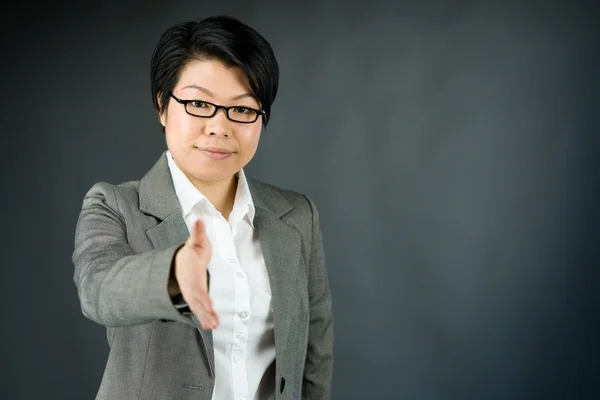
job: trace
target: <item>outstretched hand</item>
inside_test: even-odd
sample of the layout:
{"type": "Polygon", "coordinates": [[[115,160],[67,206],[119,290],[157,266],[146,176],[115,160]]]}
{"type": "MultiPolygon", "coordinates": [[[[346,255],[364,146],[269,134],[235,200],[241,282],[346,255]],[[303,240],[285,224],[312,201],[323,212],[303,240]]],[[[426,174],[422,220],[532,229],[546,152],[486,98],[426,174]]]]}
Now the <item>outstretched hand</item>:
{"type": "Polygon", "coordinates": [[[219,323],[219,318],[213,308],[212,302],[208,294],[208,264],[211,258],[212,252],[211,246],[205,231],[205,226],[202,220],[197,219],[192,228],[190,236],[183,246],[180,248],[175,257],[175,264],[174,269],[175,275],[179,288],[184,299],[194,314],[199,320],[204,329],[213,329],[217,327],[219,323]]]}

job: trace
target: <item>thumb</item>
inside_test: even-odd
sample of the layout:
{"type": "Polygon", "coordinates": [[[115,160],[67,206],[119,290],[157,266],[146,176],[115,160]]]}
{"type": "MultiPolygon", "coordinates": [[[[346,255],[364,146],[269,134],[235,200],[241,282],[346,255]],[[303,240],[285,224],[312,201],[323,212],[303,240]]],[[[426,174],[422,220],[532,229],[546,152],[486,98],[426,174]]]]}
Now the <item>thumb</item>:
{"type": "Polygon", "coordinates": [[[190,236],[189,242],[192,247],[204,247],[206,238],[205,233],[205,224],[201,219],[197,219],[193,225],[190,236]]]}

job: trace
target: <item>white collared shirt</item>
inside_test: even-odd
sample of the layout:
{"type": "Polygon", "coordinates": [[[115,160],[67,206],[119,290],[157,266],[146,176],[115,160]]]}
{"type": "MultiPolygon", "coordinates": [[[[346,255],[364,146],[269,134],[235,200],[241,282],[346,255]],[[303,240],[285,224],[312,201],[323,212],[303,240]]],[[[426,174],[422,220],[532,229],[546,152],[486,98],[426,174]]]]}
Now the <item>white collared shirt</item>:
{"type": "Polygon", "coordinates": [[[253,223],[255,208],[243,169],[238,173],[238,184],[233,208],[228,222],[222,215],[193,185],[173,160],[171,153],[166,152],[176,194],[180,203],[184,219],[189,231],[197,218],[202,218],[206,227],[206,232],[212,247],[212,257],[208,266],[210,277],[209,294],[221,322],[213,332],[215,368],[215,386],[212,400],[259,400],[259,392],[274,390],[274,373],[266,371],[275,359],[274,328],[271,307],[271,293],[267,270],[261,248],[254,231],[253,223]],[[261,382],[266,372],[270,373],[265,382],[261,382]]]}

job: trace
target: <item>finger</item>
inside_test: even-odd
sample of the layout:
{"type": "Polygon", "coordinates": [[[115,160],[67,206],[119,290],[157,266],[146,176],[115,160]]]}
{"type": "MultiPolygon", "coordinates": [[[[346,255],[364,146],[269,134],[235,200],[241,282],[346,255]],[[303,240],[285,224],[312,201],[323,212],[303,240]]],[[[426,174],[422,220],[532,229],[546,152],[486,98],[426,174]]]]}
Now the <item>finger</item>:
{"type": "Polygon", "coordinates": [[[215,329],[218,326],[219,322],[218,316],[215,314],[210,314],[205,312],[205,313],[201,315],[201,320],[205,325],[206,326],[211,329],[215,329]]]}
{"type": "Polygon", "coordinates": [[[202,314],[196,314],[197,317],[203,329],[207,330],[214,329],[214,322],[202,314]]]}
{"type": "Polygon", "coordinates": [[[212,322],[216,322],[218,325],[219,318],[216,312],[213,307],[211,299],[207,296],[203,296],[202,293],[196,293],[191,302],[190,307],[195,314],[197,314],[199,318],[202,316],[208,319],[212,322]]]}
{"type": "Polygon", "coordinates": [[[199,321],[203,329],[208,329],[209,327],[209,322],[201,305],[197,303],[190,303],[190,308],[193,313],[199,321]]]}
{"type": "Polygon", "coordinates": [[[199,302],[203,309],[210,313],[214,313],[213,303],[212,300],[208,294],[204,291],[199,291],[195,293],[195,300],[199,302]]]}
{"type": "Polygon", "coordinates": [[[209,312],[200,305],[196,304],[196,307],[192,310],[200,322],[204,329],[213,329],[217,327],[219,323],[219,319],[215,312],[209,312]]]}
{"type": "Polygon", "coordinates": [[[205,228],[205,224],[201,219],[197,219],[193,225],[190,236],[189,243],[194,247],[204,247],[206,241],[205,228]]]}
{"type": "Polygon", "coordinates": [[[212,301],[208,293],[208,276],[206,272],[203,272],[201,276],[198,278],[198,282],[200,286],[199,294],[201,297],[202,301],[206,303],[207,306],[211,306],[212,308],[212,301]]]}

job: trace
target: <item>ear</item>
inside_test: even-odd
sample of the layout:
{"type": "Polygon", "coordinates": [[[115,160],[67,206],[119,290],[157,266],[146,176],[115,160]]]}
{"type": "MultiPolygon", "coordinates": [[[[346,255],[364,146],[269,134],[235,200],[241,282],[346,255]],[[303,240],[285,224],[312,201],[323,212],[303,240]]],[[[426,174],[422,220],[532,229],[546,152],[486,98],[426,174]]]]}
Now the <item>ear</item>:
{"type": "Polygon", "coordinates": [[[158,111],[157,112],[159,119],[160,122],[163,127],[164,128],[166,124],[167,114],[167,110],[165,106],[164,108],[161,102],[160,93],[157,96],[158,111]]]}

